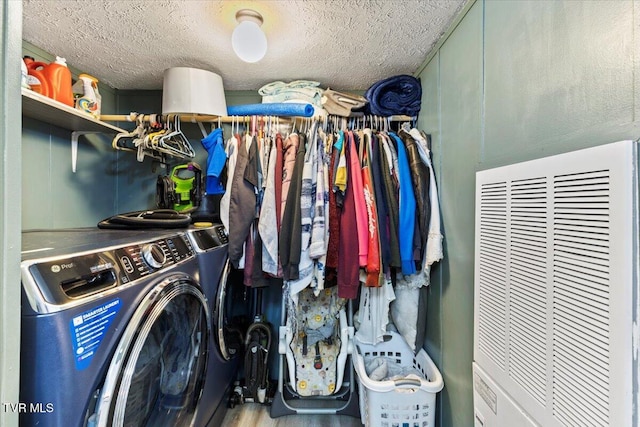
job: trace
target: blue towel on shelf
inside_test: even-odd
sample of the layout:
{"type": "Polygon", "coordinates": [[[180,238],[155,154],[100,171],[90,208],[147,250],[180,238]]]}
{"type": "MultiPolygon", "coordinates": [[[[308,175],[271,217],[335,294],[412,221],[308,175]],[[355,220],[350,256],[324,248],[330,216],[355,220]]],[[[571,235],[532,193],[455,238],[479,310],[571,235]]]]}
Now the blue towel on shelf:
{"type": "Polygon", "coordinates": [[[227,106],[227,112],[228,116],[252,116],[256,115],[271,116],[289,116],[312,117],[314,114],[314,108],[311,104],[299,103],[267,103],[265,104],[251,104],[232,106],[227,106]]]}
{"type": "Polygon", "coordinates": [[[379,81],[375,83],[366,91],[365,96],[369,102],[368,107],[370,113],[376,115],[386,117],[394,115],[407,115],[412,117],[416,117],[420,111],[422,92],[420,82],[417,78],[409,75],[397,75],[379,81]]]}

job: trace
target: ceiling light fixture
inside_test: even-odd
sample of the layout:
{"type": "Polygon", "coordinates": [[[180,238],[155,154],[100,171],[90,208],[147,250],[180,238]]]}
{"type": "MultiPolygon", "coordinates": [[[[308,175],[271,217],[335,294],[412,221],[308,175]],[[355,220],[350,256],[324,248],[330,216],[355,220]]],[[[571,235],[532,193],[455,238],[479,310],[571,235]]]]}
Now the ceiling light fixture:
{"type": "Polygon", "coordinates": [[[236,14],[236,19],[238,23],[232,34],[232,47],[237,56],[242,60],[249,63],[254,63],[259,61],[265,56],[267,49],[267,40],[265,35],[261,28],[263,21],[263,17],[256,11],[249,9],[241,9],[236,14]]]}

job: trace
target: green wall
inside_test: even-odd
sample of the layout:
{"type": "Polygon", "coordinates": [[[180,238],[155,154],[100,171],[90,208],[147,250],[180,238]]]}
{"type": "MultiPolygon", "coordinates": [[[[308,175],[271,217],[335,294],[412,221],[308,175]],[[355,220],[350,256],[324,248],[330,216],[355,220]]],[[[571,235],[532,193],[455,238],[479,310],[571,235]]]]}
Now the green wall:
{"type": "Polygon", "coordinates": [[[0,199],[2,203],[0,207],[0,400],[3,404],[3,408],[0,412],[0,426],[18,426],[18,412],[4,409],[4,404],[19,402],[20,330],[20,272],[19,268],[21,247],[20,242],[21,218],[15,207],[20,207],[22,190],[22,185],[19,178],[22,152],[20,141],[21,113],[20,88],[20,65],[22,22],[22,2],[2,0],[0,10],[2,25],[0,32],[0,43],[2,47],[0,54],[0,100],[0,159],[0,199]]]}
{"type": "Polygon", "coordinates": [[[444,374],[445,386],[438,399],[439,426],[473,426],[472,379],[473,335],[474,215],[475,171],[640,136],[639,101],[640,89],[640,33],[638,27],[640,9],[638,1],[487,1],[478,0],[440,46],[419,75],[423,86],[423,100],[419,126],[432,134],[434,161],[438,180],[445,238],[445,260],[434,270],[429,295],[428,326],[426,347],[444,374]]]}

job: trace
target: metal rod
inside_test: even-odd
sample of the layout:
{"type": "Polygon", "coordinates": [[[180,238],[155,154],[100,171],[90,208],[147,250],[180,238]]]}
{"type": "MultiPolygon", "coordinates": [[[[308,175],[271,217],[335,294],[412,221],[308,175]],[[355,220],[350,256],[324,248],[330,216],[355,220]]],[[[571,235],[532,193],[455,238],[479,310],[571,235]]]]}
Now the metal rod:
{"type": "MultiPolygon", "coordinates": [[[[249,117],[251,116],[218,116],[206,115],[180,114],[179,117],[181,122],[190,122],[194,123],[201,122],[211,122],[230,123],[238,121],[239,118],[249,117]]],[[[100,121],[117,122],[136,122],[136,120],[140,120],[146,122],[152,121],[154,115],[146,114],[143,115],[133,112],[128,115],[100,115],[100,121]]],[[[387,118],[390,121],[394,122],[415,120],[415,117],[403,115],[394,115],[387,118]]],[[[317,120],[322,120],[323,116],[317,117],[306,117],[292,116],[288,118],[294,119],[299,118],[317,120]]],[[[352,117],[363,117],[363,115],[355,113],[352,117]]],[[[259,116],[270,117],[267,115],[257,115],[259,116]]],[[[284,118],[285,122],[287,118],[284,118]]]]}

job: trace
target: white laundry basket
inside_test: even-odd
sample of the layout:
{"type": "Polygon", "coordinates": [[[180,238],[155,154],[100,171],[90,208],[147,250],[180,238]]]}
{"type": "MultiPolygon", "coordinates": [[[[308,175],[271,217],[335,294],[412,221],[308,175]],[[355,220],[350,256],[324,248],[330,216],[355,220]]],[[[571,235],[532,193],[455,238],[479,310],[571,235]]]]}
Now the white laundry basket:
{"type": "Polygon", "coordinates": [[[358,377],[360,401],[361,420],[366,426],[375,427],[433,427],[435,421],[436,395],[444,386],[442,375],[426,352],[422,348],[416,356],[401,335],[389,331],[385,337],[385,341],[374,346],[355,341],[357,350],[353,356],[353,363],[358,377]],[[412,367],[423,374],[421,379],[412,379],[377,381],[370,379],[365,370],[364,357],[385,357],[388,363],[394,363],[401,367],[412,367]]]}

